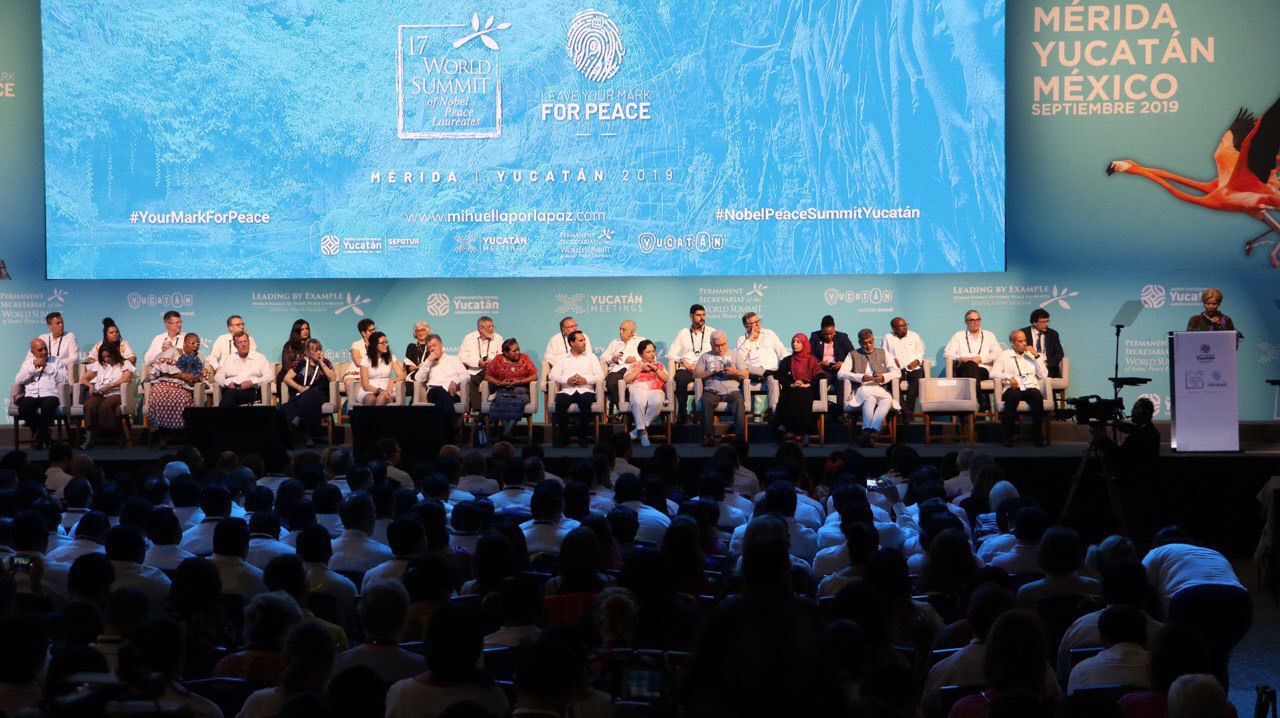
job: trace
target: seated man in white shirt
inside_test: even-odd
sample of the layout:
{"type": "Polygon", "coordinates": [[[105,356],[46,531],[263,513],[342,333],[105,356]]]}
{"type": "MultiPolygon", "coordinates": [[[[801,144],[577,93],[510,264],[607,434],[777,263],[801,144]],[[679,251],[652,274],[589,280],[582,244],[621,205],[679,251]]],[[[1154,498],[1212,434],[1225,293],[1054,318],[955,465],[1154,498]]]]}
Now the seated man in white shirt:
{"type": "Polygon", "coordinates": [[[366,571],[362,580],[361,592],[375,582],[381,580],[400,580],[412,559],[424,550],[426,541],[425,532],[422,522],[415,517],[405,515],[396,519],[387,528],[388,543],[393,555],[391,558],[366,571]]]}
{"type": "Polygon", "coordinates": [[[176,570],[179,564],[184,560],[195,557],[195,555],[178,547],[182,537],[180,522],[174,512],[167,507],[156,507],[149,518],[147,528],[147,536],[150,542],[145,561],[146,565],[165,570],[176,570]]]}
{"type": "Polygon", "coordinates": [[[1047,386],[1048,372],[1043,355],[1037,353],[1027,345],[1025,336],[1020,329],[1010,333],[1011,348],[1002,352],[991,367],[990,374],[993,379],[1004,380],[1007,384],[1002,397],[1004,404],[1001,414],[1004,446],[1012,446],[1014,427],[1017,421],[1019,402],[1025,402],[1030,410],[1032,435],[1035,446],[1044,446],[1041,431],[1044,413],[1044,395],[1040,387],[1047,386]]]}
{"type": "Polygon", "coordinates": [[[614,497],[617,507],[629,509],[636,513],[639,527],[635,537],[636,541],[646,542],[655,545],[659,545],[671,520],[669,516],[644,503],[644,487],[639,477],[631,474],[625,474],[616,480],[614,490],[614,497]]]}
{"type": "Polygon", "coordinates": [[[245,561],[248,553],[250,537],[248,525],[242,518],[227,518],[218,522],[213,537],[213,554],[210,560],[218,570],[222,583],[222,593],[243,596],[246,601],[267,591],[261,570],[245,561]]]}
{"type": "Polygon", "coordinates": [[[737,339],[736,349],[742,355],[748,371],[753,381],[772,375],[777,369],[781,360],[790,354],[790,350],[784,345],[774,331],[763,327],[760,315],[754,312],[748,312],[741,318],[745,333],[737,339]]]}
{"type": "Polygon", "coordinates": [[[459,357],[445,354],[442,338],[437,334],[430,334],[427,338],[427,351],[414,375],[414,382],[425,387],[426,400],[428,404],[448,409],[451,421],[456,425],[458,419],[455,404],[462,400],[461,391],[470,379],[470,374],[459,357]]]}
{"type": "Polygon", "coordinates": [[[295,549],[279,540],[281,526],[279,516],[272,510],[254,511],[249,520],[250,538],[250,544],[246,559],[251,565],[264,570],[269,561],[279,555],[295,553],[295,549]]]}
{"type": "Polygon", "coordinates": [[[726,501],[726,492],[725,479],[722,473],[715,469],[708,467],[697,480],[698,497],[716,503],[719,512],[716,527],[723,532],[731,532],[748,521],[748,514],[726,501]]]}
{"type": "Polygon", "coordinates": [[[50,446],[47,465],[44,476],[44,487],[56,499],[66,501],[65,491],[68,486],[75,478],[68,472],[73,454],[71,447],[67,443],[57,442],[50,446]]]}
{"type": "Polygon", "coordinates": [[[213,537],[217,524],[220,520],[231,516],[231,496],[223,486],[211,483],[200,490],[200,503],[203,516],[198,523],[185,531],[180,546],[183,550],[199,555],[205,555],[213,552],[213,537]]]}
{"type": "Polygon", "coordinates": [[[146,541],[141,531],[134,526],[118,525],[109,530],[105,543],[106,556],[111,560],[115,573],[115,580],[112,586],[112,591],[123,588],[133,588],[139,590],[148,597],[154,615],[162,611],[170,592],[170,580],[160,569],[146,564],[146,541]]]}
{"type": "Polygon", "coordinates": [[[333,555],[328,565],[335,571],[363,573],[392,558],[393,554],[389,547],[371,538],[376,519],[376,512],[373,502],[367,494],[354,494],[344,500],[340,508],[340,514],[344,528],[342,535],[332,543],[333,555]]]}
{"type": "Polygon", "coordinates": [[[48,552],[47,556],[48,560],[69,565],[79,556],[89,553],[105,553],[103,544],[111,527],[108,517],[100,511],[90,511],[83,514],[78,524],[74,528],[74,540],[48,552]]]}
{"type": "Polygon", "coordinates": [[[989,564],[1012,574],[1038,574],[1042,572],[1038,562],[1039,543],[1050,522],[1044,511],[1035,507],[1027,507],[1018,511],[1014,519],[1013,533],[1018,542],[1010,551],[996,556],[989,564]]]}
{"type": "MultiPolygon", "coordinates": [[[[1125,605],[1142,610],[1151,596],[1151,589],[1145,569],[1135,557],[1109,561],[1103,568],[1101,583],[1102,597],[1108,606],[1125,605]]],[[[1057,657],[1057,675],[1062,683],[1067,683],[1072,669],[1071,654],[1073,649],[1097,647],[1104,644],[1098,622],[1105,608],[1080,616],[1065,632],[1059,645],[1057,657]]],[[[1143,612],[1146,629],[1145,636],[1149,642],[1161,628],[1162,624],[1143,612]]]]}
{"type": "Polygon", "coordinates": [[[258,403],[262,398],[259,385],[271,382],[274,378],[270,364],[264,356],[251,348],[251,339],[247,333],[241,332],[232,337],[235,351],[223,358],[215,373],[214,380],[222,388],[221,407],[233,407],[258,403]]]}
{"type": "MultiPolygon", "coordinates": [[[[967,618],[974,635],[970,643],[955,653],[939,661],[930,670],[923,689],[921,705],[930,715],[940,710],[940,688],[950,685],[982,685],[986,683],[984,664],[987,638],[994,623],[1002,615],[1014,607],[1013,596],[1009,591],[995,584],[986,583],[974,590],[967,611],[967,618]]],[[[1061,689],[1051,671],[1045,670],[1045,696],[1061,697],[1061,689]]]]}
{"type": "MultiPolygon", "coordinates": [[[[550,337],[543,355],[543,360],[554,368],[558,360],[572,353],[572,334],[579,332],[577,320],[571,316],[566,316],[559,323],[560,331],[550,337]]],[[[589,337],[583,333],[585,344],[585,352],[594,358],[594,354],[589,337]]]]}
{"type": "Polygon", "coordinates": [[[846,398],[846,412],[862,407],[862,431],[861,446],[871,448],[873,435],[881,432],[890,412],[899,408],[893,397],[891,383],[899,378],[899,368],[891,364],[884,350],[875,346],[875,338],[872,330],[863,328],[858,334],[858,348],[848,354],[839,369],[838,376],[839,380],[850,380],[854,390],[846,398]]]}
{"type": "Polygon", "coordinates": [[[703,447],[715,444],[714,427],[714,415],[721,404],[728,406],[733,415],[734,429],[739,440],[743,440],[746,435],[745,399],[741,387],[742,381],[748,381],[750,377],[740,353],[728,351],[727,334],[717,330],[711,334],[711,350],[699,357],[693,371],[694,378],[702,380],[702,423],[703,447]]]}
{"type": "Polygon", "coordinates": [[[481,316],[476,323],[477,330],[464,336],[458,352],[458,357],[464,364],[469,374],[468,385],[470,407],[480,407],[480,386],[486,375],[488,362],[499,354],[504,340],[502,336],[494,331],[494,323],[491,317],[481,316]]]}
{"type": "MultiPolygon", "coordinates": [[[[944,349],[944,358],[952,363],[952,375],[956,377],[973,378],[979,383],[990,378],[990,367],[998,357],[1001,350],[998,340],[993,332],[981,328],[981,315],[975,310],[969,310],[965,315],[966,328],[954,334],[944,349]]],[[[985,412],[990,409],[989,397],[980,391],[978,398],[980,411],[985,412]]]]}
{"type": "Polygon", "coordinates": [[[695,366],[701,356],[711,349],[710,337],[716,330],[706,324],[706,311],[702,304],[692,304],[689,310],[690,325],[681,329],[677,334],[668,351],[667,358],[673,362],[674,370],[672,377],[674,382],[677,407],[677,419],[679,423],[688,423],[688,399],[692,390],[695,366]]]}
{"type": "Polygon", "coordinates": [[[573,529],[577,527],[578,522],[563,517],[564,499],[564,490],[558,482],[551,480],[544,480],[534,489],[530,505],[530,510],[533,518],[521,525],[530,556],[539,553],[558,554],[565,536],[573,529]]]}
{"type": "Polygon", "coordinates": [[[351,625],[347,622],[354,614],[356,599],[358,592],[357,588],[351,580],[329,568],[328,563],[333,554],[331,540],[328,533],[322,526],[313,525],[301,529],[297,539],[297,555],[302,558],[312,593],[330,595],[336,598],[340,625],[351,625]]]}
{"type": "MultiPolygon", "coordinates": [[[[237,349],[234,344],[234,338],[237,334],[246,333],[244,320],[240,315],[231,315],[226,322],[227,332],[218,336],[211,345],[208,357],[209,363],[216,370],[230,356],[237,353],[237,349]]],[[[256,340],[250,337],[250,351],[257,352],[256,340]]]]}
{"type": "Polygon", "coordinates": [[[61,313],[56,311],[47,314],[45,320],[50,331],[39,336],[49,349],[50,357],[55,357],[66,367],[71,367],[80,361],[78,341],[73,333],[64,331],[64,321],[61,313]]]}
{"type": "Polygon", "coordinates": [[[176,347],[181,348],[183,343],[182,334],[183,321],[180,312],[170,310],[164,313],[163,317],[165,331],[154,337],[143,357],[144,363],[151,364],[163,352],[170,348],[176,347]]]}
{"type": "Polygon", "coordinates": [[[637,347],[646,338],[638,335],[635,321],[628,319],[620,323],[619,330],[619,338],[612,341],[605,349],[601,357],[607,366],[605,381],[606,392],[611,403],[616,406],[620,399],[621,381],[628,368],[639,359],[637,347]]]}
{"type": "MultiPolygon", "coordinates": [[[[770,484],[758,506],[754,518],[772,514],[783,520],[789,530],[791,554],[810,565],[819,550],[815,531],[797,523],[794,518],[797,501],[795,486],[788,481],[780,480],[770,484]]],[[[735,529],[730,540],[730,554],[741,557],[747,529],[750,523],[735,529]]]]}
{"type": "Polygon", "coordinates": [[[901,376],[907,383],[907,389],[902,401],[904,422],[912,421],[919,389],[919,380],[925,376],[924,372],[925,346],[923,340],[916,332],[909,330],[907,321],[902,317],[896,317],[891,320],[891,332],[884,334],[882,345],[891,363],[899,369],[901,376]]]}
{"type": "Polygon", "coordinates": [[[56,358],[50,355],[49,349],[44,340],[38,338],[31,341],[28,353],[24,359],[14,380],[18,386],[19,396],[16,400],[18,408],[18,420],[24,422],[33,435],[33,449],[39,450],[45,448],[50,441],[49,428],[55,420],[60,403],[58,385],[68,382],[68,368],[56,358]]]}
{"type": "Polygon", "coordinates": [[[1120,604],[1107,607],[1098,618],[1098,629],[1105,649],[1098,654],[1081,662],[1071,670],[1066,692],[1070,694],[1082,689],[1110,685],[1129,685],[1147,689],[1152,685],[1147,667],[1149,655],[1147,649],[1148,640],[1146,616],[1136,607],[1120,604]]]}
{"type": "Polygon", "coordinates": [[[568,338],[571,352],[558,358],[549,374],[549,379],[559,384],[559,390],[555,398],[556,446],[563,447],[569,445],[569,408],[576,405],[579,411],[578,430],[578,444],[586,448],[593,423],[592,406],[596,400],[595,388],[602,378],[602,371],[598,360],[589,350],[586,335],[579,331],[573,331],[568,338]]]}
{"type": "Polygon", "coordinates": [[[482,497],[497,493],[500,489],[498,482],[486,475],[487,466],[484,454],[479,451],[471,451],[464,455],[461,469],[462,473],[457,484],[457,488],[478,497],[482,497]]]}

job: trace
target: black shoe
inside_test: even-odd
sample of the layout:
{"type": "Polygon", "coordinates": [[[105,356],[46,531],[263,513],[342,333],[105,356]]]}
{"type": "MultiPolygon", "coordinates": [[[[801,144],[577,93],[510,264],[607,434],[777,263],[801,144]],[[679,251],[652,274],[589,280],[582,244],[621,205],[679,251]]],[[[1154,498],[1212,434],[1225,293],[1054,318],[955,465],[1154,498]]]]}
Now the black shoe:
{"type": "Polygon", "coordinates": [[[873,432],[870,430],[864,430],[862,433],[862,437],[859,445],[864,448],[870,448],[874,446],[872,438],[873,432]]]}
{"type": "Polygon", "coordinates": [[[557,437],[553,443],[554,448],[565,448],[569,446],[569,440],[563,437],[557,437]]]}
{"type": "Polygon", "coordinates": [[[1046,444],[1043,438],[1039,437],[1036,437],[1033,442],[1034,446],[1039,448],[1045,446],[1046,444]]]}
{"type": "Polygon", "coordinates": [[[1005,447],[1013,447],[1014,443],[1013,438],[1006,436],[1002,441],[1002,445],[1005,447]]]}
{"type": "Polygon", "coordinates": [[[587,448],[589,445],[589,440],[585,437],[580,437],[577,442],[579,447],[583,448],[587,448]]]}

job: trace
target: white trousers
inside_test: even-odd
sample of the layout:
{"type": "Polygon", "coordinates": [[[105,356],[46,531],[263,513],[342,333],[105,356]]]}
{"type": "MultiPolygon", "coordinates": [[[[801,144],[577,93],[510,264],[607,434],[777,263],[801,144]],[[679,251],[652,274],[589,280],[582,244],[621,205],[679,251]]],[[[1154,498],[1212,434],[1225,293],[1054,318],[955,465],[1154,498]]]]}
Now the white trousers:
{"type": "Polygon", "coordinates": [[[893,400],[890,393],[878,385],[866,385],[858,387],[856,394],[861,401],[862,417],[862,426],[864,430],[870,429],[877,433],[881,431],[885,420],[892,408],[893,400]]]}
{"type": "Polygon", "coordinates": [[[631,404],[631,409],[635,422],[635,428],[645,430],[660,414],[665,400],[665,390],[632,386],[628,388],[628,394],[631,404]]]}

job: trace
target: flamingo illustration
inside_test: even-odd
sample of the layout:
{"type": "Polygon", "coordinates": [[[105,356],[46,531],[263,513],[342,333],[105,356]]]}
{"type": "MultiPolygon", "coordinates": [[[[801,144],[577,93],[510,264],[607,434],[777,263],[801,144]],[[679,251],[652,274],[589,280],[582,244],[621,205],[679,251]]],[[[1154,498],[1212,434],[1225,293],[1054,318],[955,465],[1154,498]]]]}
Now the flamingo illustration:
{"type": "MultiPolygon", "coordinates": [[[[1218,175],[1210,181],[1197,181],[1160,169],[1144,167],[1131,160],[1117,160],[1110,163],[1107,170],[1108,176],[1118,172],[1142,176],[1156,183],[1181,200],[1214,210],[1243,213],[1264,223],[1269,229],[1245,244],[1246,256],[1271,232],[1280,233],[1280,221],[1274,213],[1280,213],[1280,177],[1276,173],[1280,150],[1280,100],[1276,101],[1256,122],[1252,114],[1242,109],[1222,137],[1213,155],[1218,175]],[[1174,182],[1204,194],[1195,195],[1176,187],[1174,182]]],[[[1269,255],[1272,266],[1280,270],[1280,241],[1269,255]]]]}

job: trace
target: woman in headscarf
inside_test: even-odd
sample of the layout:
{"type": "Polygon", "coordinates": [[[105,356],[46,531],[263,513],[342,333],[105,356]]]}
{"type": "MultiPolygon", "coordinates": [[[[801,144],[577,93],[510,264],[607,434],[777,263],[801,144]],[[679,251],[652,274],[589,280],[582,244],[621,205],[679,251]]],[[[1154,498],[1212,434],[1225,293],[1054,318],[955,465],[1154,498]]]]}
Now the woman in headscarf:
{"type": "Polygon", "coordinates": [[[813,401],[817,395],[818,378],[822,371],[817,358],[813,356],[808,338],[798,332],[791,340],[792,354],[781,361],[775,376],[780,385],[780,392],[772,420],[775,432],[784,428],[788,435],[784,439],[791,439],[791,434],[800,434],[804,445],[808,445],[809,437],[813,430],[813,401]]]}

